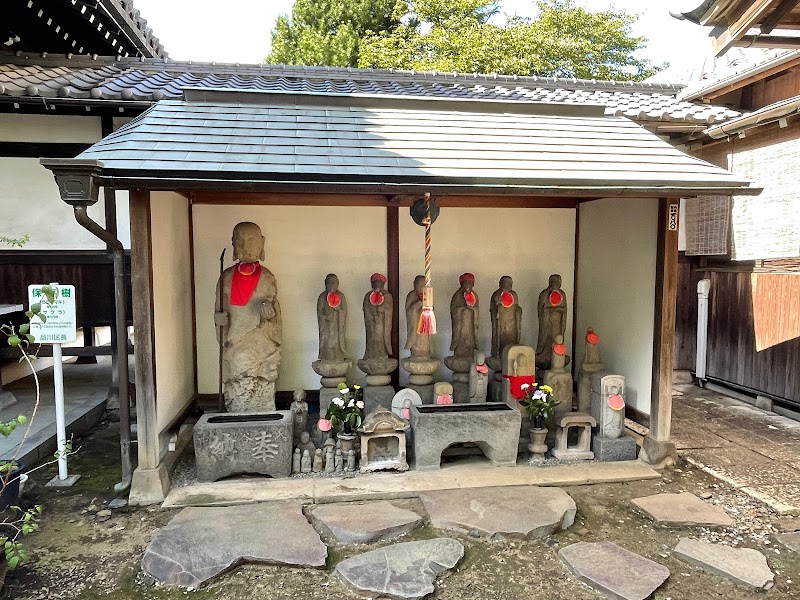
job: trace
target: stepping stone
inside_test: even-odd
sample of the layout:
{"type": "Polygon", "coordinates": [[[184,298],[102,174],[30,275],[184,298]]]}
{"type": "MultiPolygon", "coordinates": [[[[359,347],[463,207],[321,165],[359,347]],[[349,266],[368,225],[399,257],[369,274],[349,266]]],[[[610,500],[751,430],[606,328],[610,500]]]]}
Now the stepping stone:
{"type": "Polygon", "coordinates": [[[672,555],[698,567],[707,572],[727,578],[740,585],[759,590],[768,590],[774,586],[774,575],[768,566],[765,556],[756,550],[747,548],[734,548],[719,544],[715,544],[681,537],[672,555]]]}
{"type": "Polygon", "coordinates": [[[699,526],[712,528],[731,526],[734,522],[732,518],[728,516],[722,508],[705,502],[690,492],[675,494],[659,494],[633,499],[632,502],[658,524],[667,527],[699,526]]]}
{"type": "Polygon", "coordinates": [[[777,540],[786,547],[792,551],[796,552],[800,552],[800,532],[794,532],[781,534],[775,536],[777,540]]]}
{"type": "Polygon", "coordinates": [[[386,501],[379,501],[360,504],[327,504],[318,506],[311,513],[312,522],[324,533],[329,534],[342,544],[363,544],[392,539],[404,534],[415,528],[422,522],[422,518],[415,512],[399,508],[386,501]]]}
{"type": "Polygon", "coordinates": [[[249,562],[316,567],[324,567],[328,549],[302,513],[302,504],[298,502],[273,502],[260,504],[226,507],[185,508],[155,535],[145,551],[142,561],[143,571],[163,584],[197,588],[211,578],[224,572],[243,562],[249,562]]]}
{"type": "Polygon", "coordinates": [[[401,599],[420,599],[434,592],[434,581],[439,574],[454,567],[464,555],[464,546],[453,538],[437,538],[430,540],[408,542],[391,545],[343,560],[336,566],[336,571],[346,585],[356,592],[369,597],[387,597],[401,599]]]}
{"type": "Polygon", "coordinates": [[[581,542],[565,547],[559,551],[560,558],[580,581],[609,598],[616,600],[645,600],[670,576],[669,570],[664,566],[609,542],[599,542],[593,543],[581,542]]]}
{"type": "Polygon", "coordinates": [[[473,535],[485,536],[491,539],[540,539],[571,526],[575,522],[576,506],[572,498],[559,487],[510,486],[490,488],[459,489],[427,492],[419,494],[434,528],[452,529],[473,535]]]}

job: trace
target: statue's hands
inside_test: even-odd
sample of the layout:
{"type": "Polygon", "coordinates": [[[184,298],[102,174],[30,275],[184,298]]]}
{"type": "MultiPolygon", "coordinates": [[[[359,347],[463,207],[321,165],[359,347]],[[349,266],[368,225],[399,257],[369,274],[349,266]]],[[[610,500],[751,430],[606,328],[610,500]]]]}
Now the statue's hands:
{"type": "Polygon", "coordinates": [[[260,309],[260,314],[262,321],[266,321],[271,320],[276,316],[276,312],[274,307],[271,302],[262,302],[260,309]]]}
{"type": "Polygon", "coordinates": [[[215,312],[214,317],[215,325],[221,327],[228,327],[230,321],[229,316],[227,312],[215,312]]]}

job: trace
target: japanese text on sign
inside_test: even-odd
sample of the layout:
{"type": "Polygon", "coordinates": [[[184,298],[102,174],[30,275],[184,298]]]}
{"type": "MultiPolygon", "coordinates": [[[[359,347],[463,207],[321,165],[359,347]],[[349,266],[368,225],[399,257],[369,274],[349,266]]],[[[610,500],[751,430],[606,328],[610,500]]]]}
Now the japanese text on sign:
{"type": "Polygon", "coordinates": [[[35,284],[28,287],[29,305],[40,304],[40,314],[45,315],[45,323],[36,315],[31,318],[30,331],[37,343],[58,344],[73,342],[77,339],[76,305],[75,298],[75,287],[70,285],[48,284],[56,290],[54,301],[50,303],[41,288],[47,284],[35,284]]]}
{"type": "Polygon", "coordinates": [[[679,204],[670,204],[669,207],[668,230],[673,231],[678,231],[679,208],[679,204]]]}

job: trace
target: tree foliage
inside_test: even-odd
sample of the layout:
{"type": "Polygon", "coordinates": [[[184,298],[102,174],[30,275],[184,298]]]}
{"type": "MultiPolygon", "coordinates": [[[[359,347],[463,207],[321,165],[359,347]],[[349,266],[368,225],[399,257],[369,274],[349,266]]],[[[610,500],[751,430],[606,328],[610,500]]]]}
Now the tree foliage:
{"type": "Polygon", "coordinates": [[[535,18],[510,17],[503,26],[496,24],[500,4],[495,0],[296,0],[291,19],[282,15],[273,34],[273,46],[268,61],[298,64],[322,64],[432,71],[468,72],[627,80],[641,80],[660,70],[649,61],[635,58],[634,53],[645,45],[646,39],[630,34],[636,17],[619,10],[593,12],[578,6],[574,0],[537,0],[538,14],[535,18]],[[366,18],[367,4],[378,10],[371,20],[366,18]]]}

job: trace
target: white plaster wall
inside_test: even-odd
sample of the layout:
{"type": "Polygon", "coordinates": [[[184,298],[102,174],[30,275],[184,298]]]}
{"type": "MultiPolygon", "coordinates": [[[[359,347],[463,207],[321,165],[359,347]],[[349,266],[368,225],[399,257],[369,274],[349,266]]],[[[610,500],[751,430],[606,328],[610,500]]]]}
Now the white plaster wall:
{"type": "Polygon", "coordinates": [[[7,114],[0,114],[0,141],[59,143],[93,143],[101,139],[101,117],[88,116],[7,114]]]}
{"type": "Polygon", "coordinates": [[[581,204],[579,210],[580,228],[578,272],[577,324],[578,330],[576,357],[579,365],[583,360],[586,328],[592,325],[601,339],[601,356],[608,369],[626,377],[626,402],[639,410],[649,414],[652,380],[653,341],[658,203],[657,199],[603,199],[581,204]]]}
{"type": "Polygon", "coordinates": [[[194,393],[194,371],[192,339],[192,326],[191,262],[188,200],[181,195],[171,192],[152,192],[151,198],[152,255],[153,259],[153,292],[157,418],[158,431],[162,432],[189,403],[194,393]]]}
{"type": "MultiPolygon", "coordinates": [[[[361,358],[365,349],[362,301],[370,287],[369,278],[373,272],[386,273],[386,210],[381,208],[333,207],[224,206],[197,205],[193,207],[195,260],[199,393],[216,393],[218,389],[218,349],[213,322],[215,288],[219,273],[219,258],[223,248],[227,248],[225,267],[232,265],[231,235],[234,226],[240,221],[253,221],[260,226],[266,239],[266,259],[263,263],[276,277],[283,322],[282,362],[277,390],[319,388],[319,377],[311,368],[311,363],[318,358],[318,330],[316,316],[316,299],[324,289],[324,278],[330,272],[336,273],[348,302],[347,349],[353,359],[361,358]]],[[[349,379],[363,382],[363,374],[354,366],[349,379]]]]}
{"type": "MultiPolygon", "coordinates": [[[[554,273],[561,274],[569,305],[566,338],[569,353],[571,344],[575,232],[575,209],[468,208],[443,208],[433,228],[432,248],[434,300],[437,328],[434,344],[436,354],[440,359],[451,354],[450,348],[452,325],[449,311],[450,299],[459,286],[458,277],[465,272],[474,273],[480,304],[480,346],[487,356],[491,353],[491,322],[489,312],[489,300],[503,274],[512,276],[522,311],[522,343],[535,348],[538,335],[537,303],[539,294],[548,284],[548,277],[554,273]]],[[[424,272],[424,229],[413,222],[407,209],[400,209],[400,307],[404,304],[406,294],[412,289],[415,276],[424,272]]],[[[408,351],[402,350],[406,340],[406,317],[401,307],[400,320],[400,337],[401,357],[407,357],[408,351]]],[[[450,380],[452,373],[442,364],[438,378],[450,380]]],[[[407,382],[407,373],[401,369],[401,383],[407,382]]]]}

